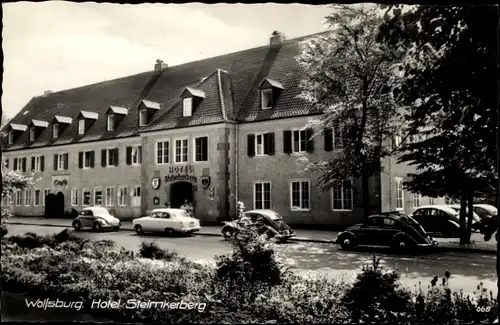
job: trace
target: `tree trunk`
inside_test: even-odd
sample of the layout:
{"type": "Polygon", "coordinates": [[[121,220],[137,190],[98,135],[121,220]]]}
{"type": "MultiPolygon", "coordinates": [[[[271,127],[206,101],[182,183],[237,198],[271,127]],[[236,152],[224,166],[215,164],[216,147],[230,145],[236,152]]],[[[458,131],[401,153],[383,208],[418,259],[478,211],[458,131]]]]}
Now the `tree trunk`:
{"type": "MultiPolygon", "coordinates": [[[[497,169],[498,185],[497,189],[498,193],[497,192],[498,197],[497,202],[497,209],[500,209],[500,105],[497,105],[497,128],[496,132],[497,160],[497,169]]],[[[497,269],[497,302],[500,302],[500,241],[497,240],[496,271],[497,269]]],[[[497,319],[496,321],[497,323],[500,316],[500,303],[497,303],[497,319]]],[[[500,216],[497,216],[497,232],[500,228],[500,216]]]]}
{"type": "Polygon", "coordinates": [[[371,213],[370,191],[369,188],[369,174],[363,171],[362,174],[362,196],[363,204],[364,216],[364,220],[367,220],[371,213]]]}
{"type": "Polygon", "coordinates": [[[471,241],[471,232],[473,217],[473,200],[474,196],[472,191],[468,191],[467,210],[467,224],[465,237],[467,242],[470,243],[471,241]]]}
{"type": "Polygon", "coordinates": [[[460,202],[460,213],[459,217],[460,231],[460,243],[461,245],[468,244],[466,236],[466,214],[467,200],[467,196],[464,189],[461,191],[460,202]]]}

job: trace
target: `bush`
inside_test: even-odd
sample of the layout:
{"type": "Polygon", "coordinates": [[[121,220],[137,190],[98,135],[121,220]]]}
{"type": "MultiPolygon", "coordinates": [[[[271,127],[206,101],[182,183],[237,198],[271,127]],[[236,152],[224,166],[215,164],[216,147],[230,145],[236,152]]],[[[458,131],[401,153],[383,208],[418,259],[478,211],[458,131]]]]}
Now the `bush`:
{"type": "Polygon", "coordinates": [[[7,235],[8,234],[8,230],[6,225],[1,225],[1,231],[0,229],[1,235],[0,237],[3,237],[7,235]]]}
{"type": "Polygon", "coordinates": [[[178,254],[176,252],[172,252],[164,250],[160,248],[154,243],[153,242],[149,243],[142,242],[139,252],[141,257],[152,259],[159,259],[169,261],[178,258],[178,254]]]}

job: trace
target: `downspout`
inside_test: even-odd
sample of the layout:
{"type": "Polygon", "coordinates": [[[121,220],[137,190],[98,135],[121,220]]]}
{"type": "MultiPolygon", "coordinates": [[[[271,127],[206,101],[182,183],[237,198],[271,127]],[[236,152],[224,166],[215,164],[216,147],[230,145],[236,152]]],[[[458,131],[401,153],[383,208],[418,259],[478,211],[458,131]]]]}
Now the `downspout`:
{"type": "Polygon", "coordinates": [[[236,123],[234,140],[235,142],[235,202],[236,200],[235,205],[236,216],[238,216],[237,205],[237,204],[239,200],[239,143],[238,139],[239,131],[239,123],[236,123]]]}

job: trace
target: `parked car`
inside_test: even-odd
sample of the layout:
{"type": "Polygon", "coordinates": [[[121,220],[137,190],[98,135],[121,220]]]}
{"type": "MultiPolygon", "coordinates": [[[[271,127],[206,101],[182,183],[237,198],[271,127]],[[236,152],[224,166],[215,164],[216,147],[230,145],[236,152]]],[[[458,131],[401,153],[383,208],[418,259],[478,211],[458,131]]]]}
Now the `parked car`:
{"type": "Polygon", "coordinates": [[[474,212],[482,219],[486,217],[494,217],[496,218],[498,214],[497,209],[496,207],[491,205],[485,204],[474,204],[473,207],[474,212]]]}
{"type": "MultiPolygon", "coordinates": [[[[498,221],[497,208],[491,205],[485,204],[474,204],[473,208],[475,212],[481,219],[481,227],[480,232],[485,235],[485,240],[488,241],[493,235],[497,231],[498,225],[498,221]]],[[[498,235],[496,233],[495,238],[497,239],[498,235]]]]}
{"type": "Polygon", "coordinates": [[[242,218],[229,222],[225,222],[221,230],[223,236],[227,239],[233,236],[236,236],[240,233],[246,231],[251,231],[260,235],[263,234],[267,234],[269,238],[273,238],[279,241],[285,241],[290,238],[295,236],[295,232],[286,224],[281,216],[276,212],[272,210],[250,210],[242,213],[242,218]],[[248,222],[244,222],[243,220],[248,220],[248,222]]]}
{"type": "MultiPolygon", "coordinates": [[[[474,211],[473,211],[472,230],[475,231],[479,231],[481,228],[481,219],[478,214],[474,211]]],[[[460,209],[460,205],[448,205],[458,213],[458,219],[459,217],[460,209]]],[[[465,210],[468,211],[468,209],[465,210]]]]}
{"type": "Polygon", "coordinates": [[[103,207],[87,207],[83,209],[73,221],[72,224],[75,230],[78,231],[84,228],[91,228],[95,231],[106,229],[112,229],[117,232],[120,229],[121,223],[119,219],[111,215],[107,209],[103,207]]]}
{"type": "Polygon", "coordinates": [[[388,212],[370,216],[365,222],[351,226],[339,234],[335,242],[345,250],[353,249],[359,246],[387,246],[399,251],[414,251],[419,248],[430,248],[437,245],[419,223],[412,218],[399,212],[388,212]]]}
{"type": "MultiPolygon", "coordinates": [[[[450,206],[444,205],[431,205],[419,207],[409,215],[414,219],[429,233],[432,235],[447,238],[451,238],[460,237],[459,212],[450,206]]],[[[473,220],[473,229],[478,227],[477,220],[473,220]]]]}
{"type": "Polygon", "coordinates": [[[160,232],[165,233],[168,235],[172,235],[176,233],[191,234],[200,230],[201,229],[199,220],[192,217],[183,209],[163,208],[158,209],[154,209],[149,216],[138,218],[133,220],[133,224],[134,228],[138,234],[142,234],[145,232],[160,232]]]}

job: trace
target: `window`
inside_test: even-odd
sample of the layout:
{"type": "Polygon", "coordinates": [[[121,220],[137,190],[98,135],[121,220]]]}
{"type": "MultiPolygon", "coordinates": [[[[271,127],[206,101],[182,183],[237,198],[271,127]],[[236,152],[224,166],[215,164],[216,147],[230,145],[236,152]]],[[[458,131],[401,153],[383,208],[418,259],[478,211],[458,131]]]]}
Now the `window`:
{"type": "Polygon", "coordinates": [[[413,196],[413,207],[415,207],[416,208],[421,206],[421,203],[422,195],[418,193],[414,193],[413,196]]]}
{"type": "Polygon", "coordinates": [[[156,143],[156,164],[165,164],[169,163],[169,141],[162,141],[156,143]]]}
{"type": "Polygon", "coordinates": [[[401,135],[395,135],[394,140],[394,148],[398,148],[401,144],[402,143],[402,139],[401,135]]]}
{"type": "Polygon", "coordinates": [[[256,182],[254,185],[254,208],[257,209],[270,209],[271,207],[271,183],[269,182],[256,182]]]}
{"type": "Polygon", "coordinates": [[[261,90],[261,101],[262,109],[271,109],[273,105],[272,98],[272,89],[264,89],[266,90],[261,90]]]}
{"type": "Polygon", "coordinates": [[[30,127],[29,133],[30,141],[35,141],[35,129],[36,131],[35,127],[30,127]]]}
{"type": "Polygon", "coordinates": [[[115,126],[115,116],[112,114],[111,114],[107,116],[107,130],[109,131],[113,131],[115,126]]]}
{"type": "Polygon", "coordinates": [[[307,151],[306,150],[307,141],[306,130],[294,130],[292,133],[293,139],[292,137],[293,148],[293,152],[298,153],[303,152],[307,151]]]}
{"type": "Polygon", "coordinates": [[[42,156],[37,156],[32,158],[32,165],[33,163],[32,170],[35,171],[41,171],[41,164],[42,156]]]}
{"type": "Polygon", "coordinates": [[[97,206],[101,206],[103,203],[103,194],[102,189],[99,188],[95,188],[94,191],[94,205],[97,206]]]}
{"type": "Polygon", "coordinates": [[[309,181],[291,181],[291,210],[310,210],[310,185],[309,181]]]}
{"type": "Polygon", "coordinates": [[[353,199],[352,180],[346,180],[339,186],[335,186],[333,189],[333,196],[332,194],[333,202],[333,210],[346,211],[351,211],[353,208],[353,199]]]}
{"type": "Polygon", "coordinates": [[[333,138],[333,146],[334,150],[341,150],[344,148],[344,144],[343,133],[341,128],[337,126],[338,127],[334,127],[333,138]]]}
{"type": "Polygon", "coordinates": [[[17,190],[15,194],[16,206],[21,206],[23,203],[23,192],[21,190],[17,190]]]}
{"type": "MultiPolygon", "coordinates": [[[[136,146],[131,148],[131,162],[134,166],[135,165],[141,164],[142,161],[141,152],[140,146],[136,146]]],[[[168,158],[168,154],[167,152],[167,156],[168,158]]]]}
{"type": "Polygon", "coordinates": [[[25,206],[31,206],[32,202],[31,203],[32,199],[32,191],[30,190],[25,190],[25,206]]]}
{"type": "Polygon", "coordinates": [[[74,188],[71,191],[71,205],[74,206],[78,206],[78,189],[74,188]]]}
{"type": "Polygon", "coordinates": [[[188,139],[180,139],[175,141],[175,163],[186,163],[188,160],[188,139]]]}
{"type": "Polygon", "coordinates": [[[132,207],[136,207],[141,205],[141,190],[140,186],[135,186],[131,188],[130,196],[131,194],[131,205],[132,207]]]}
{"type": "Polygon", "coordinates": [[[84,119],[80,119],[78,122],[78,133],[79,135],[83,135],[85,132],[85,121],[84,119]]]}
{"type": "Polygon", "coordinates": [[[195,138],[195,162],[208,161],[208,137],[197,137],[199,138],[195,138]]]}
{"type": "Polygon", "coordinates": [[[64,170],[64,154],[57,154],[57,170],[64,170]]]}
{"type": "Polygon", "coordinates": [[[126,198],[128,194],[128,188],[126,187],[119,187],[117,193],[117,202],[118,206],[125,206],[127,205],[126,198]]]}
{"type": "Polygon", "coordinates": [[[116,164],[116,157],[117,159],[115,152],[116,149],[107,149],[105,150],[106,154],[106,166],[109,167],[114,167],[116,164]]]}
{"type": "Polygon", "coordinates": [[[85,206],[89,206],[91,203],[91,191],[88,189],[83,189],[83,200],[82,205],[85,206]]]}
{"type": "Polygon", "coordinates": [[[396,178],[396,209],[399,210],[403,210],[404,208],[404,199],[403,180],[400,178],[396,178]]]}
{"type": "Polygon", "coordinates": [[[22,172],[24,171],[23,166],[24,158],[14,158],[13,164],[14,166],[13,170],[20,172],[22,172]]]}
{"type": "Polygon", "coordinates": [[[91,168],[92,166],[92,151],[86,151],[88,152],[84,152],[84,168],[91,168]]]}
{"type": "Polygon", "coordinates": [[[183,101],[183,117],[187,117],[192,116],[192,98],[184,98],[183,101]]]}
{"type": "Polygon", "coordinates": [[[431,198],[433,197],[429,198],[429,204],[431,205],[435,205],[435,198],[431,198]]]}
{"type": "Polygon", "coordinates": [[[106,189],[106,206],[113,206],[114,204],[115,189],[113,187],[109,187],[107,188],[106,189]]]}
{"type": "Polygon", "coordinates": [[[13,144],[14,138],[14,133],[13,131],[9,131],[8,136],[8,143],[9,145],[13,144]]]}
{"type": "Polygon", "coordinates": [[[42,205],[45,206],[45,202],[46,198],[50,193],[50,189],[44,189],[44,193],[42,197],[42,205]]]}
{"type": "Polygon", "coordinates": [[[139,126],[146,126],[148,121],[147,122],[148,115],[148,111],[145,109],[139,111],[139,126]]]}
{"type": "Polygon", "coordinates": [[[257,156],[272,155],[274,154],[274,133],[268,133],[264,134],[259,134],[255,135],[255,155],[257,156]]]}
{"type": "Polygon", "coordinates": [[[59,125],[60,124],[56,123],[54,124],[53,125],[53,139],[57,139],[59,136],[59,125]]]}
{"type": "Polygon", "coordinates": [[[41,202],[41,190],[39,189],[35,189],[34,204],[34,206],[39,206],[41,202]]]}

